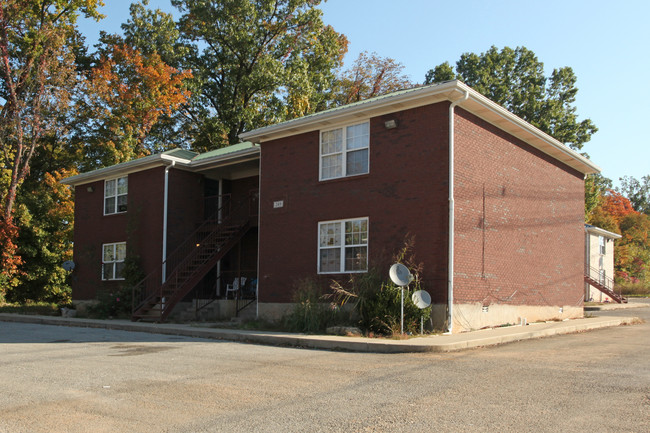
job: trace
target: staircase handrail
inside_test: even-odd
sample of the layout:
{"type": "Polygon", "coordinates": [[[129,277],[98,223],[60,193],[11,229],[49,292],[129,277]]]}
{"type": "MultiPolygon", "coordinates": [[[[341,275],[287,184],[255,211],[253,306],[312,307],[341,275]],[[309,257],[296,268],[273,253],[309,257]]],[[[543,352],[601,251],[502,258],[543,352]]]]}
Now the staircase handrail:
{"type": "MultiPolygon", "coordinates": [[[[169,281],[177,270],[187,261],[191,259],[191,252],[196,248],[197,240],[203,240],[219,226],[224,227],[233,219],[232,197],[228,194],[223,196],[228,198],[214,213],[207,218],[176,248],[172,251],[164,261],[145,277],[137,283],[133,285],[132,292],[132,314],[145,302],[151,297],[155,295],[156,290],[145,290],[151,284],[161,290],[165,282],[169,281]],[[166,266],[166,270],[165,281],[163,281],[162,274],[162,267],[166,266]],[[136,296],[136,291],[145,286],[144,294],[141,290],[140,296],[136,296]],[[181,259],[173,267],[167,266],[171,263],[172,265],[177,258],[181,259]],[[208,232],[205,237],[199,239],[199,234],[208,232]]],[[[239,201],[235,210],[238,210],[249,204],[251,198],[239,201]]]]}
{"type": "Polygon", "coordinates": [[[590,266],[586,268],[586,275],[602,284],[604,286],[612,290],[613,291],[615,284],[614,280],[606,275],[602,279],[600,273],[601,269],[590,266]]]}
{"type": "Polygon", "coordinates": [[[600,273],[601,269],[590,266],[585,266],[585,276],[597,282],[601,285],[608,289],[622,300],[626,299],[622,296],[622,291],[620,287],[618,287],[618,293],[616,290],[617,288],[614,279],[606,276],[602,278],[600,273]]]}

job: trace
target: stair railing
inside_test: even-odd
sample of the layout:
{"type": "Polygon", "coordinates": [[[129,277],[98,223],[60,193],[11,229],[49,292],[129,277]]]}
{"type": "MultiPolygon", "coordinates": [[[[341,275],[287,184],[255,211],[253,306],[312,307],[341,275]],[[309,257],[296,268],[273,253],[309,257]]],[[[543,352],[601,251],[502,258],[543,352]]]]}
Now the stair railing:
{"type": "Polygon", "coordinates": [[[614,279],[607,276],[603,276],[601,273],[601,269],[590,266],[585,266],[585,275],[598,283],[618,296],[621,300],[624,299],[622,295],[622,290],[616,287],[614,279]]]}
{"type": "MultiPolygon", "coordinates": [[[[250,198],[237,204],[237,209],[233,209],[231,195],[223,195],[221,206],[209,217],[175,249],[170,253],[165,261],[142,280],[133,286],[132,305],[132,315],[149,301],[148,300],[156,298],[165,299],[163,291],[165,284],[178,277],[176,270],[185,263],[191,259],[198,246],[205,242],[210,234],[214,235],[218,227],[226,228],[239,209],[250,205],[250,198]],[[163,280],[162,269],[166,270],[165,282],[163,280]]],[[[160,311],[161,317],[165,306],[161,305],[160,311]]]]}

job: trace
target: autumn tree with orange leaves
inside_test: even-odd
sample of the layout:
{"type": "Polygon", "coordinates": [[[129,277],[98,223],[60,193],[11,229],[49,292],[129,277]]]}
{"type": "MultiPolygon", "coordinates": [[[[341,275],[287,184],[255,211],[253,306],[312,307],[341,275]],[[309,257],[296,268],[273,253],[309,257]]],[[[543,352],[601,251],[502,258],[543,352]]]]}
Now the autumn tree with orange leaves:
{"type": "Polygon", "coordinates": [[[407,76],[403,74],[404,66],[391,58],[383,58],[374,52],[370,54],[364,50],[358,57],[350,68],[343,72],[337,81],[335,101],[337,105],[344,105],[414,86],[407,76]]]}
{"type": "Polygon", "coordinates": [[[620,193],[612,189],[608,189],[598,197],[598,203],[587,216],[588,223],[622,235],[621,239],[616,241],[615,254],[615,267],[617,282],[625,286],[634,285],[643,285],[647,286],[650,282],[650,217],[634,209],[632,202],[620,193]]]}
{"type": "Polygon", "coordinates": [[[170,115],[189,98],[190,94],[185,85],[185,80],[192,76],[190,71],[180,71],[164,63],[156,52],[144,56],[140,51],[124,44],[120,37],[103,35],[103,39],[106,44],[102,51],[97,65],[92,69],[84,86],[84,97],[79,103],[77,111],[83,121],[78,122],[80,133],[77,138],[85,143],[86,168],[93,166],[108,166],[150,154],[156,151],[166,150],[163,143],[147,142],[148,134],[161,116],[165,114],[170,115]]]}

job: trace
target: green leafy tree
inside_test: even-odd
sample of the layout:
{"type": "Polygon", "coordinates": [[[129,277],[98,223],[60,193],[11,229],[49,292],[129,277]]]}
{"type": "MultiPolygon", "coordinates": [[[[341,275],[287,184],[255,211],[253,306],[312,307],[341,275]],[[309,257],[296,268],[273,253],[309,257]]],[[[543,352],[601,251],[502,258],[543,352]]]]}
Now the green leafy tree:
{"type": "MultiPolygon", "coordinates": [[[[77,172],[61,169],[51,173],[47,172],[34,176],[30,173],[22,187],[23,194],[17,198],[16,222],[19,229],[18,251],[23,261],[16,286],[8,290],[6,297],[9,302],[45,301],[64,304],[69,302],[71,293],[69,282],[69,273],[62,268],[62,262],[72,259],[72,243],[74,208],[73,196],[69,187],[60,183],[60,180],[77,172]]],[[[34,165],[38,164],[38,158],[35,158],[34,165]]]]}
{"type": "Polygon", "coordinates": [[[130,4],[130,17],[127,22],[121,25],[124,35],[124,43],[138,50],[145,56],[157,53],[165,64],[177,69],[183,69],[185,60],[194,48],[193,46],[184,42],[181,38],[181,34],[172,15],[159,9],[152,10],[147,8],[149,1],[144,0],[130,4]]]}
{"type": "Polygon", "coordinates": [[[341,64],[343,56],[347,49],[347,39],[322,22],[322,11],[316,7],[321,0],[225,0],[217,2],[207,2],[200,0],[172,0],[172,4],[183,13],[178,24],[184,40],[195,47],[184,61],[183,66],[192,70],[195,77],[195,84],[200,90],[189,111],[195,132],[194,149],[205,150],[239,142],[238,135],[245,130],[266,125],[289,118],[311,113],[326,107],[336,70],[341,64]]]}
{"type": "Polygon", "coordinates": [[[374,53],[369,54],[364,51],[357,58],[351,68],[345,71],[337,81],[336,90],[336,104],[341,105],[348,104],[414,86],[407,76],[403,74],[404,66],[391,58],[383,58],[374,53]]]}
{"type": "Polygon", "coordinates": [[[544,75],[544,67],[533,52],[524,47],[511,48],[507,47],[500,50],[493,46],[488,51],[479,54],[471,53],[464,53],[456,64],[455,72],[449,63],[444,63],[427,72],[425,79],[425,85],[454,79],[458,79],[538,128],[574,149],[581,149],[590,139],[597,129],[590,119],[579,121],[576,112],[575,102],[577,91],[576,83],[577,79],[570,66],[554,70],[549,78],[544,75]]]}
{"type": "Polygon", "coordinates": [[[76,73],[75,54],[78,50],[80,39],[74,25],[79,15],[100,19],[97,7],[104,4],[99,0],[3,0],[0,4],[0,208],[0,259],[0,298],[8,286],[13,287],[17,282],[18,266],[23,262],[17,254],[18,229],[14,221],[14,210],[20,188],[29,173],[31,161],[41,145],[45,134],[56,134],[63,131],[64,127],[59,120],[69,108],[71,89],[75,88],[76,73]]]}
{"type": "MultiPolygon", "coordinates": [[[[190,70],[184,64],[189,57],[195,58],[196,47],[182,40],[180,31],[172,15],[159,9],[152,10],[147,8],[149,1],[143,0],[130,5],[130,19],[121,26],[124,33],[124,44],[139,50],[145,58],[157,54],[165,64],[179,70],[190,70]]],[[[187,92],[187,101],[168,113],[162,112],[157,121],[152,127],[148,134],[148,143],[164,143],[169,147],[183,148],[193,141],[195,136],[200,134],[196,126],[200,122],[192,116],[193,112],[187,109],[192,106],[198,106],[199,102],[196,98],[200,94],[197,80],[184,80],[183,85],[187,92]]]]}
{"type": "Polygon", "coordinates": [[[594,214],[598,207],[602,202],[604,194],[610,189],[612,188],[612,181],[599,173],[587,175],[585,178],[585,222],[596,225],[600,227],[605,228],[593,222],[594,214]]]}
{"type": "Polygon", "coordinates": [[[650,175],[646,175],[639,180],[631,176],[625,176],[620,178],[621,186],[617,190],[627,197],[636,211],[650,215],[650,175]]]}
{"type": "Polygon", "coordinates": [[[75,66],[73,48],[76,34],[74,24],[79,14],[100,19],[97,8],[102,3],[98,0],[76,0],[72,1],[54,0],[5,0],[0,6],[0,94],[4,102],[0,111],[0,143],[2,147],[2,165],[5,176],[10,177],[2,196],[2,216],[5,221],[10,221],[18,189],[28,173],[30,161],[36,150],[45,131],[51,131],[62,127],[57,122],[57,113],[68,108],[70,97],[69,89],[75,78],[75,66]]]}

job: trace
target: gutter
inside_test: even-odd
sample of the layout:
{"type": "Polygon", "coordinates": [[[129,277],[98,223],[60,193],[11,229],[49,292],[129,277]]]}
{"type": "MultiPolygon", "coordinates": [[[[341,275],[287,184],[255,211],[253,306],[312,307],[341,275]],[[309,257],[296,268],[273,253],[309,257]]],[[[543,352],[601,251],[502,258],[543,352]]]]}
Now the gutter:
{"type": "Polygon", "coordinates": [[[456,105],[468,100],[469,96],[469,91],[464,89],[464,96],[461,98],[452,102],[449,107],[449,199],[449,208],[448,251],[448,314],[447,319],[448,327],[447,334],[451,334],[453,330],[453,301],[454,269],[454,177],[454,129],[454,109],[456,105]]]}
{"type": "Polygon", "coordinates": [[[602,229],[602,228],[591,225],[589,225],[585,224],[585,231],[588,233],[592,233],[606,237],[612,239],[621,239],[622,235],[602,229]]]}
{"type": "Polygon", "coordinates": [[[189,166],[190,160],[162,154],[156,154],[107,167],[100,168],[89,172],[83,173],[61,180],[61,183],[76,186],[112,177],[116,177],[156,167],[165,164],[178,162],[180,165],[189,166]]]}

